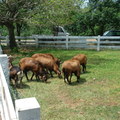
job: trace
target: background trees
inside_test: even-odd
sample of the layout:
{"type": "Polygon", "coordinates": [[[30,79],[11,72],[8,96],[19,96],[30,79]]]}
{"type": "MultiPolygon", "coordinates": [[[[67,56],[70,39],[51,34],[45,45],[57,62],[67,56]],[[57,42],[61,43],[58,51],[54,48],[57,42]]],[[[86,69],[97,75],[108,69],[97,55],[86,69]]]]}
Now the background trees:
{"type": "MultiPolygon", "coordinates": [[[[35,13],[31,19],[29,20],[29,24],[33,26],[35,26],[40,29],[42,30],[44,28],[43,32],[49,31],[47,30],[52,30],[53,26],[59,26],[57,25],[61,26],[70,25],[72,22],[73,24],[75,12],[77,11],[77,7],[75,5],[75,1],[73,0],[45,0],[44,3],[43,3],[39,5],[38,6],[35,13]],[[46,31],[45,30],[46,28],[46,31]]],[[[79,0],[79,4],[81,4],[80,0],[79,0]]]]}
{"type": "MultiPolygon", "coordinates": [[[[17,47],[17,45],[15,41],[15,34],[14,30],[17,29],[17,35],[20,35],[22,26],[24,26],[26,22],[26,20],[29,27],[34,29],[34,26],[38,28],[37,29],[41,26],[48,27],[52,25],[63,25],[69,23],[69,20],[70,22],[72,17],[70,14],[74,7],[74,1],[72,0],[33,0],[1,0],[0,3],[0,25],[5,26],[7,26],[6,27],[8,31],[10,43],[10,48],[13,49],[17,47]],[[15,27],[16,25],[16,29],[15,27]]],[[[29,28],[28,26],[27,28],[29,28]]]]}
{"type": "Polygon", "coordinates": [[[103,33],[107,30],[116,29],[120,29],[120,21],[119,23],[120,17],[120,0],[89,0],[88,5],[86,7],[82,8],[80,8],[80,12],[76,14],[76,19],[72,25],[70,26],[68,26],[68,28],[72,26],[72,28],[74,28],[73,34],[82,35],[103,35],[103,33]]]}
{"type": "Polygon", "coordinates": [[[64,26],[71,34],[76,35],[101,35],[107,30],[116,29],[120,29],[120,21],[119,23],[120,17],[120,0],[68,0],[19,0],[1,0],[0,3],[0,26],[1,32],[5,32],[3,33],[6,34],[5,27],[4,28],[5,25],[8,31],[10,42],[10,48],[13,49],[18,46],[17,45],[15,41],[15,35],[23,35],[42,34],[51,34],[52,32],[52,27],[58,25],[64,26]],[[87,2],[87,4],[84,3],[87,2]]]}

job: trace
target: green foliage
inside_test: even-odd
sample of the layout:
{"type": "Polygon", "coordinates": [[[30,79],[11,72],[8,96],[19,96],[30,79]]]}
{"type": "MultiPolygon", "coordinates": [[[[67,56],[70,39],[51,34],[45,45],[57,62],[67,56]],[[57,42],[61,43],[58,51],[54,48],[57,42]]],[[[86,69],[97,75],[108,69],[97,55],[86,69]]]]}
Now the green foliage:
{"type": "MultiPolygon", "coordinates": [[[[89,0],[86,6],[85,4],[86,0],[33,0],[6,0],[2,2],[0,2],[0,23],[1,25],[5,25],[8,23],[13,23],[15,28],[15,35],[17,35],[17,30],[16,24],[22,24],[20,28],[19,29],[19,34],[23,36],[26,36],[34,34],[48,34],[48,35],[52,33],[52,27],[57,25],[64,26],[71,34],[72,35],[102,35],[105,31],[115,29],[120,29],[120,21],[119,23],[120,17],[120,1],[118,0],[89,0]]],[[[7,35],[7,31],[2,26],[1,30],[3,35],[7,35]]]]}
{"type": "Polygon", "coordinates": [[[0,26],[0,35],[3,36],[7,36],[8,34],[8,32],[5,26],[0,26]]]}
{"type": "Polygon", "coordinates": [[[0,23],[1,25],[5,25],[9,23],[9,22],[13,22],[14,23],[23,21],[24,18],[29,17],[29,16],[31,12],[35,6],[36,2],[36,0],[32,1],[33,0],[8,0],[6,1],[7,0],[0,2],[0,17],[1,15],[0,19],[0,23]],[[27,13],[27,17],[26,15],[27,13]]]}
{"type": "Polygon", "coordinates": [[[37,2],[37,0],[31,1],[33,0],[4,0],[0,2],[0,25],[2,25],[3,27],[3,25],[7,27],[8,31],[9,38],[10,42],[9,41],[10,45],[10,48],[13,49],[15,48],[16,50],[17,45],[15,39],[14,29],[15,27],[14,25],[19,23],[19,26],[21,22],[24,21],[25,18],[29,18],[31,15],[31,11],[34,10],[35,5],[37,2]]]}
{"type": "Polygon", "coordinates": [[[72,0],[47,0],[41,5],[40,3],[39,8],[40,9],[36,9],[36,14],[32,18],[30,22],[31,23],[42,26],[48,26],[46,27],[53,25],[51,26],[55,25],[59,25],[63,26],[67,24],[70,24],[72,21],[73,14],[71,14],[71,12],[76,10],[76,7],[74,5],[74,1],[72,0]]]}
{"type": "Polygon", "coordinates": [[[81,12],[77,13],[75,22],[70,26],[68,26],[69,29],[73,28],[72,30],[73,34],[78,35],[103,35],[104,32],[108,30],[115,29],[120,29],[120,21],[119,23],[120,15],[120,4],[118,4],[119,0],[114,1],[112,0],[107,0],[103,1],[99,0],[90,0],[87,7],[83,8],[80,9],[81,12]]]}
{"type": "Polygon", "coordinates": [[[15,48],[11,49],[11,52],[14,53],[18,53],[19,52],[19,48],[17,47],[13,47],[15,48]]]}

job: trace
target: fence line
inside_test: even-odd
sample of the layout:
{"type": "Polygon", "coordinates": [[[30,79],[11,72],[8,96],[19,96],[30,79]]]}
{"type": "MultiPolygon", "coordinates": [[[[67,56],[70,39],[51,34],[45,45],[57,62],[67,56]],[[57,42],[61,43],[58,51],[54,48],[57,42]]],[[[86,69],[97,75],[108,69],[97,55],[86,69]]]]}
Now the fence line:
{"type": "MultiPolygon", "coordinates": [[[[16,43],[17,41],[18,46],[29,47],[33,46],[38,48],[39,47],[54,47],[67,49],[76,48],[96,49],[98,51],[103,48],[113,48],[120,49],[120,36],[98,36],[100,35],[96,36],[67,36],[69,35],[63,36],[55,36],[39,35],[32,35],[34,36],[20,37],[16,36],[15,39],[16,37],[16,43]],[[17,40],[18,39],[20,39],[20,41],[17,40]]],[[[1,44],[4,45],[9,44],[8,37],[9,36],[0,36],[1,44]]]]}
{"type": "Polygon", "coordinates": [[[0,66],[0,81],[1,91],[0,89],[1,93],[1,97],[2,103],[1,101],[2,107],[3,112],[2,110],[3,115],[2,113],[2,119],[5,120],[18,120],[16,116],[15,110],[13,104],[11,96],[8,85],[5,78],[2,68],[1,63],[0,66]]]}

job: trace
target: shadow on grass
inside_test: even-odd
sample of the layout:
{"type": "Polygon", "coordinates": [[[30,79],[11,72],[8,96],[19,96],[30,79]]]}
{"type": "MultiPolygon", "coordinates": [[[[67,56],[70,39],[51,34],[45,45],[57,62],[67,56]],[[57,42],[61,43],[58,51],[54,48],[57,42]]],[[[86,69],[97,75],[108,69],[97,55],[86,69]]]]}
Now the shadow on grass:
{"type": "Polygon", "coordinates": [[[28,83],[33,82],[39,83],[50,84],[51,82],[51,80],[50,82],[48,77],[47,81],[39,80],[33,79],[27,82],[30,82],[28,83]]]}
{"type": "Polygon", "coordinates": [[[84,78],[80,78],[79,82],[76,81],[72,82],[71,82],[70,86],[73,86],[85,83],[86,81],[86,79],[84,78]]]}
{"type": "Polygon", "coordinates": [[[22,86],[20,87],[17,88],[19,89],[30,89],[30,86],[26,84],[22,84],[22,86]]]}
{"type": "Polygon", "coordinates": [[[86,71],[85,73],[81,73],[81,75],[86,74],[92,73],[90,72],[92,71],[86,71]]]}
{"type": "Polygon", "coordinates": [[[14,87],[16,86],[12,85],[10,87],[10,91],[13,101],[13,103],[15,99],[19,99],[22,98],[20,93],[19,90],[19,89],[23,90],[21,89],[30,89],[30,86],[26,84],[22,84],[21,88],[20,86],[14,87]]]}
{"type": "Polygon", "coordinates": [[[10,84],[10,85],[13,89],[17,89],[15,88],[20,89],[30,89],[30,86],[24,83],[23,85],[23,82],[21,87],[19,84],[15,87],[15,85],[14,84],[10,84]]]}

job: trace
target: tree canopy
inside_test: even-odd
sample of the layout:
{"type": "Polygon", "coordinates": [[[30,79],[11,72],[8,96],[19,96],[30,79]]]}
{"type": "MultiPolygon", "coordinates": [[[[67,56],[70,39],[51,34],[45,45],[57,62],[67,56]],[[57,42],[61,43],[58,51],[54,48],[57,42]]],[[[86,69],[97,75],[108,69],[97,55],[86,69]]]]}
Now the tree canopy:
{"type": "Polygon", "coordinates": [[[76,35],[101,35],[107,30],[116,29],[120,29],[120,21],[119,23],[120,17],[120,0],[68,0],[19,0],[1,0],[0,3],[0,24],[1,26],[5,26],[8,30],[9,37],[10,41],[10,48],[12,49],[16,47],[17,47],[17,45],[15,41],[15,30],[19,33],[16,35],[20,35],[21,29],[24,26],[24,31],[21,32],[25,34],[29,31],[29,34],[37,33],[38,34],[44,31],[49,32],[49,28],[59,25],[63,26],[67,28],[71,34],[76,35]]]}
{"type": "Polygon", "coordinates": [[[7,27],[9,34],[10,43],[10,47],[11,49],[15,47],[17,47],[17,45],[15,41],[15,37],[14,28],[16,23],[18,28],[19,25],[20,27],[21,22],[26,21],[28,22],[28,24],[41,26],[58,25],[58,24],[62,25],[69,24],[67,23],[71,22],[72,16],[72,11],[75,11],[74,1],[72,0],[33,0],[1,0],[0,5],[0,25],[4,25],[7,27]]]}
{"type": "Polygon", "coordinates": [[[34,2],[31,0],[1,0],[0,5],[0,25],[2,25],[3,27],[3,25],[7,27],[9,33],[10,47],[12,49],[16,47],[17,47],[17,45],[15,41],[14,26],[15,23],[19,23],[25,19],[26,15],[29,16],[29,15],[32,9],[33,11],[34,7],[37,2],[35,0],[34,2]]]}
{"type": "Polygon", "coordinates": [[[71,27],[74,29],[73,34],[80,35],[103,35],[103,33],[107,30],[116,29],[120,29],[120,21],[119,23],[120,17],[120,0],[89,0],[88,4],[85,8],[81,8],[80,11],[82,12],[77,13],[76,18],[76,19],[72,25],[70,26],[68,26],[68,28],[71,27]]]}

